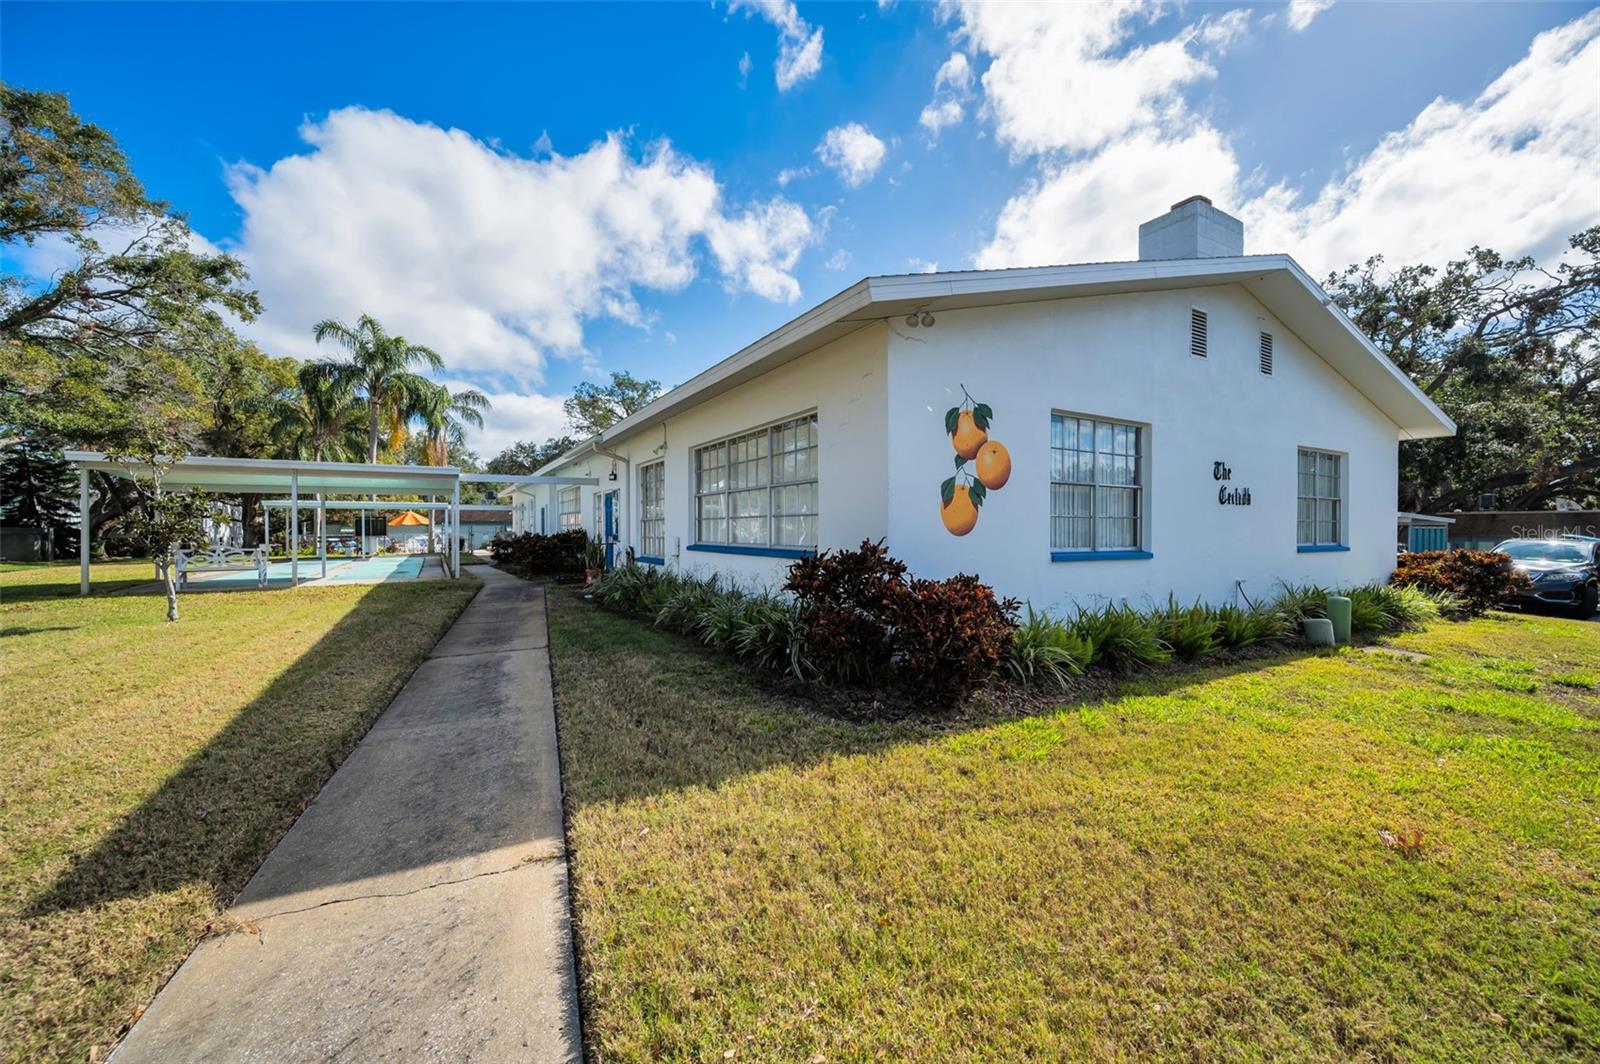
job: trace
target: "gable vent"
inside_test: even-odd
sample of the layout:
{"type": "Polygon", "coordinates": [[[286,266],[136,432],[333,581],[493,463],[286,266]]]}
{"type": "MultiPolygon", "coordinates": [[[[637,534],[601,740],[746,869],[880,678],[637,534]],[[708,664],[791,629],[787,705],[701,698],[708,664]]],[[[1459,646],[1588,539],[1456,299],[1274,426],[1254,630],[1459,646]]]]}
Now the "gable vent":
{"type": "Polygon", "coordinates": [[[1273,373],[1274,339],[1271,333],[1261,332],[1259,346],[1259,367],[1262,374],[1269,375],[1273,373]]]}
{"type": "Polygon", "coordinates": [[[1193,356],[1204,358],[1208,355],[1207,345],[1208,325],[1206,311],[1191,308],[1191,332],[1190,349],[1193,356]]]}

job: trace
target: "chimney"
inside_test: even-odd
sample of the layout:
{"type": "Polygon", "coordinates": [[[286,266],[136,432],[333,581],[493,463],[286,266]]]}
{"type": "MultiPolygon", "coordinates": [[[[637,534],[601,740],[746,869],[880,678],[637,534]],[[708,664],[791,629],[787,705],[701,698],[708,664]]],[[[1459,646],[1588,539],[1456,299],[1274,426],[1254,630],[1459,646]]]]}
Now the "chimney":
{"type": "Polygon", "coordinates": [[[1239,256],[1243,254],[1243,225],[1241,221],[1214,207],[1209,198],[1196,194],[1174,204],[1168,212],[1139,226],[1139,256],[1140,261],[1239,256]]]}

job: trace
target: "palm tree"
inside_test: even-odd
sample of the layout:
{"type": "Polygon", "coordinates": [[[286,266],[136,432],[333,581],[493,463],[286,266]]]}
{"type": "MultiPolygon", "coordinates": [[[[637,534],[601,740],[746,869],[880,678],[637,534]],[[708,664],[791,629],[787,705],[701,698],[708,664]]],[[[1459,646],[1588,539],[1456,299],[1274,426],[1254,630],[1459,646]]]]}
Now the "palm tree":
{"type": "MultiPolygon", "coordinates": [[[[481,429],[484,423],[482,412],[491,406],[488,397],[476,389],[466,389],[452,393],[445,385],[425,381],[410,387],[407,415],[420,418],[426,434],[424,452],[426,463],[436,466],[449,465],[449,446],[463,442],[465,425],[481,429]]],[[[434,549],[433,524],[429,524],[429,551],[434,549]]]]}
{"type": "MultiPolygon", "coordinates": [[[[337,378],[329,364],[312,362],[302,365],[297,374],[298,387],[279,406],[270,432],[281,455],[295,459],[317,461],[359,461],[366,434],[365,403],[337,378]]],[[[317,509],[317,537],[323,536],[321,505],[317,509]]]]}
{"type": "Polygon", "coordinates": [[[425,457],[429,465],[442,466],[449,464],[449,447],[463,441],[465,427],[483,428],[483,412],[492,406],[487,396],[474,388],[451,392],[446,386],[425,382],[426,386],[411,396],[410,413],[422,421],[426,434],[425,457]]]}
{"type": "Polygon", "coordinates": [[[332,340],[348,352],[349,361],[315,363],[342,387],[365,397],[368,421],[367,462],[377,463],[380,435],[385,435],[391,445],[403,442],[413,397],[425,394],[432,383],[412,370],[414,365],[440,371],[444,363],[438,354],[426,346],[411,343],[401,336],[391,336],[376,319],[364,313],[353,326],[329,318],[314,326],[315,341],[332,340]]]}
{"type": "Polygon", "coordinates": [[[316,461],[357,461],[366,448],[367,420],[364,403],[336,380],[325,363],[302,364],[298,372],[298,386],[277,409],[271,433],[278,450],[285,457],[316,461]]]}

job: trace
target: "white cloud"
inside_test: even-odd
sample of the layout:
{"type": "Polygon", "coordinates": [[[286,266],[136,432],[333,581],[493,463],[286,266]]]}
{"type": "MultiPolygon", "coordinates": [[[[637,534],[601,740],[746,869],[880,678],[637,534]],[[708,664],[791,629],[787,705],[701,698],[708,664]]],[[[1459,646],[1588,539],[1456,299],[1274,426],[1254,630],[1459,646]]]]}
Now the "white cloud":
{"type": "Polygon", "coordinates": [[[848,268],[852,260],[852,254],[847,250],[842,248],[837,250],[826,260],[825,265],[829,270],[840,271],[848,268]]]}
{"type": "Polygon", "coordinates": [[[1320,13],[1333,6],[1334,0],[1291,0],[1287,13],[1287,23],[1293,31],[1305,30],[1320,13]]]}
{"type": "Polygon", "coordinates": [[[943,129],[960,123],[964,116],[963,104],[950,98],[938,103],[931,102],[923,108],[919,116],[919,123],[935,138],[943,129]]]}
{"type": "Polygon", "coordinates": [[[800,295],[800,285],[792,273],[801,252],[814,238],[814,230],[810,219],[799,206],[786,200],[775,199],[756,206],[737,217],[716,216],[709,220],[705,235],[725,278],[725,286],[731,291],[747,289],[769,300],[793,303],[800,295]]]}
{"type": "Polygon", "coordinates": [[[813,171],[809,166],[783,168],[776,177],[776,182],[781,189],[796,180],[802,179],[811,175],[813,171]]]}
{"type": "Polygon", "coordinates": [[[242,164],[229,171],[229,187],[244,216],[236,250],[248,265],[268,311],[252,329],[276,353],[311,356],[310,327],[318,319],[371,313],[393,330],[438,349],[455,370],[494,373],[515,381],[538,382],[547,355],[583,355],[585,323],[601,317],[642,325],[649,319],[636,300],[642,290],[677,291],[692,282],[708,256],[727,288],[787,302],[799,297],[799,286],[791,272],[801,251],[815,236],[802,208],[782,198],[730,209],[711,169],[659,142],[636,155],[622,136],[608,136],[577,155],[528,158],[493,149],[465,132],[414,122],[391,112],[349,108],[301,128],[310,149],[262,169],[242,164]]]}
{"type": "Polygon", "coordinates": [[[1317,270],[1332,269],[1381,251],[1393,262],[1420,261],[1440,264],[1478,244],[1516,255],[1554,256],[1566,248],[1566,238],[1600,217],[1600,125],[1595,116],[1596,86],[1600,86],[1600,11],[1593,11],[1572,22],[1537,35],[1526,55],[1469,102],[1435,99],[1404,129],[1386,135],[1370,153],[1307,199],[1278,184],[1240,206],[1247,236],[1258,249],[1287,248],[1317,270]]]}
{"type": "Polygon", "coordinates": [[[749,74],[752,68],[752,61],[749,52],[747,51],[742,54],[738,64],[738,68],[740,76],[739,83],[741,88],[745,87],[747,83],[749,74]]]}
{"type": "MultiPolygon", "coordinates": [[[[486,461],[511,444],[520,440],[536,443],[567,432],[566,418],[562,407],[565,397],[523,392],[484,390],[492,405],[484,414],[484,429],[467,429],[468,443],[486,461]]],[[[445,384],[453,391],[475,386],[468,381],[447,380],[445,384]]]]}
{"type": "Polygon", "coordinates": [[[1569,235],[1594,222],[1597,205],[1595,167],[1600,155],[1600,124],[1594,121],[1594,86],[1600,83],[1600,11],[1535,37],[1527,54],[1471,101],[1439,99],[1319,188],[1307,194],[1243,170],[1227,137],[1176,102],[1168,118],[1120,138],[1096,152],[1044,153],[1037,175],[1001,209],[992,240],[975,258],[982,267],[1134,258],[1137,225],[1186,195],[1202,192],[1246,222],[1246,252],[1289,251],[1316,276],[1381,251],[1391,262],[1443,263],[1478,243],[1513,255],[1557,256],[1569,235]]]}
{"type": "Polygon", "coordinates": [[[971,88],[974,75],[968,57],[960,51],[953,53],[936,71],[934,82],[935,91],[947,88],[959,92],[963,92],[971,88]]]}
{"type": "Polygon", "coordinates": [[[872,178],[882,164],[887,151],[886,144],[860,123],[854,122],[828,130],[815,152],[823,164],[835,170],[846,185],[854,189],[872,178]]]}
{"type": "Polygon", "coordinates": [[[992,241],[976,257],[979,268],[1120,260],[1137,258],[1137,225],[1162,212],[1170,204],[1195,192],[1207,193],[1225,210],[1237,181],[1237,163],[1218,131],[1204,126],[1187,137],[1172,138],[1147,130],[1126,137],[1090,158],[1049,167],[1002,207],[992,241]]]}
{"type": "Polygon", "coordinates": [[[1250,23],[1250,12],[1246,9],[1238,8],[1217,16],[1206,15],[1193,30],[1193,39],[1219,54],[1249,35],[1250,23]]]}
{"type": "Polygon", "coordinates": [[[823,51],[823,31],[820,27],[813,29],[799,14],[793,0],[732,0],[729,10],[757,14],[779,29],[779,53],[775,63],[775,81],[780,91],[786,91],[795,85],[813,77],[820,71],[823,51]]]}
{"type": "Polygon", "coordinates": [[[919,122],[929,133],[931,139],[936,139],[943,129],[961,122],[965,116],[964,101],[970,97],[974,79],[974,73],[968,57],[957,50],[936,71],[933,84],[933,99],[920,111],[919,122]]]}
{"type": "Polygon", "coordinates": [[[962,0],[950,8],[959,18],[958,36],[993,58],[981,80],[998,138],[1019,154],[1092,150],[1135,130],[1159,125],[1185,107],[1181,92],[1195,82],[1215,76],[1214,68],[1187,47],[1197,32],[1141,45],[1130,44],[1136,30],[1161,14],[1161,5],[1153,0],[1119,4],[992,4],[962,0]]]}
{"type": "Polygon", "coordinates": [[[938,272],[939,266],[937,261],[928,261],[913,257],[907,260],[907,266],[909,270],[915,273],[929,274],[938,272]]]}

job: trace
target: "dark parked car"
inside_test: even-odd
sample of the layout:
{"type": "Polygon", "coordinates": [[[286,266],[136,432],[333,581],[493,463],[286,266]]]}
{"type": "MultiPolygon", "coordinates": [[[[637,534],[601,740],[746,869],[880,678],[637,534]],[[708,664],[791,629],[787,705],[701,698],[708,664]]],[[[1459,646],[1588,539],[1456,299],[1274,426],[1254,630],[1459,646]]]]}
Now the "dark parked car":
{"type": "Polygon", "coordinates": [[[1515,568],[1530,579],[1532,586],[1526,591],[1513,597],[1513,602],[1563,608],[1583,620],[1595,614],[1600,596],[1600,542],[1574,538],[1555,539],[1512,539],[1500,543],[1493,550],[1510,555],[1515,568]]]}

